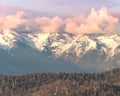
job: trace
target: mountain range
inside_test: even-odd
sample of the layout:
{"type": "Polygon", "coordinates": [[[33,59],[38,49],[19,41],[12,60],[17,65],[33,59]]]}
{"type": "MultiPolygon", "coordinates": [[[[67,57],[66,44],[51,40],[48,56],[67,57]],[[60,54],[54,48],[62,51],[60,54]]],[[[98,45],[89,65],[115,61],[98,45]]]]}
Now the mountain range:
{"type": "Polygon", "coordinates": [[[120,59],[120,36],[117,34],[106,34],[108,35],[94,34],[90,35],[86,34],[75,35],[70,33],[63,32],[49,33],[36,33],[22,32],[18,32],[14,30],[5,29],[0,32],[0,73],[5,74],[20,74],[24,73],[41,72],[100,72],[110,70],[110,69],[119,67],[120,59]]]}

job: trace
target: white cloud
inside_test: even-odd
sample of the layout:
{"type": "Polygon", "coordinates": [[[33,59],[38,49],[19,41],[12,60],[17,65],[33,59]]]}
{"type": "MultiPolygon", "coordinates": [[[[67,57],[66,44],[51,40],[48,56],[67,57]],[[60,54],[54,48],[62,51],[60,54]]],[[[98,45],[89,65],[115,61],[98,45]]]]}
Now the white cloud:
{"type": "Polygon", "coordinates": [[[118,22],[118,18],[111,15],[107,9],[107,8],[104,7],[102,8],[101,9],[97,11],[93,8],[92,8],[90,13],[87,16],[83,14],[81,14],[78,16],[77,16],[70,18],[63,19],[57,16],[57,17],[50,18],[46,17],[37,18],[35,21],[36,21],[37,25],[39,25],[40,31],[43,32],[57,32],[62,30],[63,31],[70,32],[68,33],[81,34],[94,34],[103,33],[101,34],[106,33],[110,33],[114,31],[115,30],[115,26],[116,26],[118,22]]]}
{"type": "Polygon", "coordinates": [[[24,18],[25,14],[23,11],[19,11],[14,15],[7,15],[1,14],[0,17],[0,30],[7,29],[15,29],[20,25],[24,24],[28,21],[24,18]]]}

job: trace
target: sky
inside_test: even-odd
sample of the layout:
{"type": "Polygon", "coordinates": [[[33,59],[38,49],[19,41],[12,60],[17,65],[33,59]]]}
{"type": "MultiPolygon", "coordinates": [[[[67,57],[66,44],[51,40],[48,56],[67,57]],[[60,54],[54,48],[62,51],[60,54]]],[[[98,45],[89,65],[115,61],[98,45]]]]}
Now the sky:
{"type": "Polygon", "coordinates": [[[120,0],[0,0],[0,5],[4,4],[4,6],[10,6],[17,7],[23,9],[31,10],[36,11],[45,12],[51,14],[53,14],[59,16],[73,16],[79,14],[81,12],[87,13],[92,9],[90,8],[100,9],[102,7],[107,7],[109,10],[118,11],[120,10],[120,0]]]}
{"type": "Polygon", "coordinates": [[[24,25],[25,29],[26,30],[31,28],[30,23],[30,21],[32,25],[32,29],[35,28],[40,32],[46,33],[51,32],[56,32],[63,31],[76,34],[96,34],[103,33],[101,34],[110,33],[117,30],[118,31],[120,31],[120,0],[0,0],[0,30],[7,29],[15,29],[22,25],[24,25]]]}

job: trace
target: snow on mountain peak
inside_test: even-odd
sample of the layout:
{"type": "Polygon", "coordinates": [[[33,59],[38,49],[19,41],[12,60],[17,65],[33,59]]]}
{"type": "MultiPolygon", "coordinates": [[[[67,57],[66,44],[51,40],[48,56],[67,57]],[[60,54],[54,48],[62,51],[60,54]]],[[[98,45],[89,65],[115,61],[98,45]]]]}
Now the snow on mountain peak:
{"type": "Polygon", "coordinates": [[[6,29],[0,32],[0,47],[4,49],[9,49],[13,47],[14,43],[16,40],[16,38],[20,35],[18,34],[12,30],[6,29]]]}
{"type": "Polygon", "coordinates": [[[36,48],[42,51],[44,49],[45,43],[49,35],[49,33],[44,34],[46,33],[38,33],[40,34],[36,33],[38,34],[28,34],[28,36],[33,42],[36,48]]]}
{"type": "Polygon", "coordinates": [[[103,45],[104,43],[107,48],[106,52],[107,51],[106,53],[109,53],[109,56],[113,56],[115,53],[116,48],[118,47],[120,43],[119,44],[120,38],[119,36],[115,34],[116,35],[106,36],[101,36],[97,38],[97,39],[103,43],[103,45]]]}
{"type": "Polygon", "coordinates": [[[62,46],[65,44],[66,44],[72,40],[72,39],[68,34],[64,34],[63,32],[63,34],[57,33],[39,33],[35,34],[28,34],[28,37],[32,40],[35,45],[36,48],[41,51],[45,50],[45,47],[49,47],[49,50],[50,48],[52,52],[55,53],[57,51],[61,50],[62,46]]]}
{"type": "Polygon", "coordinates": [[[60,53],[60,54],[65,53],[72,53],[72,52],[76,54],[77,57],[80,57],[88,51],[96,48],[96,42],[95,42],[87,36],[85,35],[80,35],[76,37],[73,38],[75,39],[70,42],[62,46],[64,47],[62,47],[63,49],[60,53]]]}
{"type": "Polygon", "coordinates": [[[7,50],[12,48],[15,44],[15,42],[19,40],[20,41],[24,43],[25,43],[31,47],[36,49],[42,52],[43,51],[48,50],[46,51],[50,51],[54,54],[52,55],[58,56],[58,57],[63,55],[64,54],[73,54],[73,52],[76,57],[80,57],[85,54],[85,53],[95,49],[102,52],[103,51],[110,57],[120,52],[119,48],[120,44],[119,42],[120,40],[120,36],[116,34],[115,35],[101,36],[92,36],[94,37],[87,35],[82,35],[84,34],[78,35],[72,35],[64,32],[58,33],[31,33],[19,34],[12,30],[6,29],[0,32],[0,48],[5,49],[7,50]]]}

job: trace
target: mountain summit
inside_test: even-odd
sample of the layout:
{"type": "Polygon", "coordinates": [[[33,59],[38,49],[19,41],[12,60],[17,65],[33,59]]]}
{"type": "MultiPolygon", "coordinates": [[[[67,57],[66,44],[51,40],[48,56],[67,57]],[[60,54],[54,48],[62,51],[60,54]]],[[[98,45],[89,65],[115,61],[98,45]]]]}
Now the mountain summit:
{"type": "Polygon", "coordinates": [[[0,32],[0,67],[0,73],[8,74],[16,74],[30,72],[81,72],[99,72],[108,70],[112,68],[115,68],[119,66],[120,58],[120,37],[118,34],[106,35],[82,35],[84,34],[79,35],[75,35],[68,33],[64,32],[54,33],[19,33],[15,31],[6,29],[0,32]]]}

